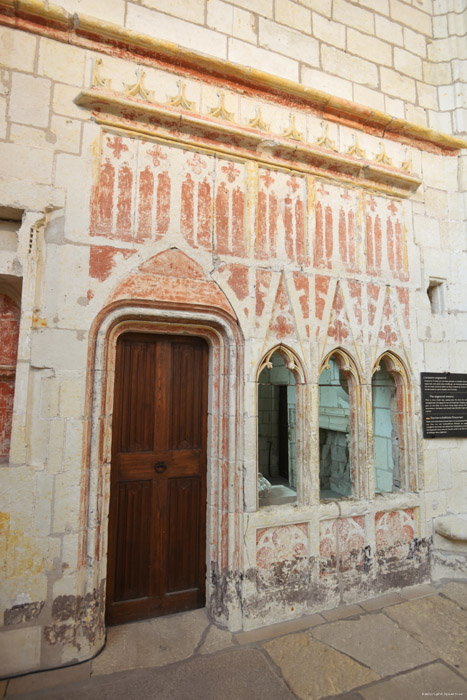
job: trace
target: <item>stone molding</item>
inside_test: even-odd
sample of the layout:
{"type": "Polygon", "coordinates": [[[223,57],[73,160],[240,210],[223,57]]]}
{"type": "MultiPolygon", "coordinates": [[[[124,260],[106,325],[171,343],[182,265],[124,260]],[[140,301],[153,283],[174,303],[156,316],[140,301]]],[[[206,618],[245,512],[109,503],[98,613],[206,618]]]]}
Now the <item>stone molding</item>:
{"type": "Polygon", "coordinates": [[[164,63],[170,71],[197,73],[220,85],[251,89],[273,98],[278,95],[291,101],[302,107],[310,108],[328,119],[362,129],[370,129],[378,135],[401,141],[424,149],[453,155],[463,148],[467,148],[467,140],[439,132],[390,115],[386,113],[268,73],[251,67],[246,67],[221,59],[213,58],[184,48],[174,43],[162,40],[78,13],[72,15],[59,7],[40,0],[0,0],[0,24],[31,32],[74,45],[99,51],[105,54],[119,54],[123,50],[132,53],[135,59],[148,65],[164,63]]]}
{"type": "Polygon", "coordinates": [[[204,115],[188,112],[173,106],[135,98],[126,93],[118,93],[103,87],[91,87],[80,92],[74,101],[78,105],[92,110],[95,121],[103,126],[118,128],[183,144],[189,147],[200,146],[208,151],[223,152],[239,155],[269,165],[282,165],[308,173],[343,181],[347,184],[362,186],[398,197],[408,197],[419,188],[421,180],[403,169],[390,166],[386,162],[365,160],[348,153],[339,153],[328,145],[329,138],[324,137],[323,145],[306,143],[300,138],[294,126],[283,134],[267,134],[258,127],[236,124],[226,119],[224,113],[204,115]]]}

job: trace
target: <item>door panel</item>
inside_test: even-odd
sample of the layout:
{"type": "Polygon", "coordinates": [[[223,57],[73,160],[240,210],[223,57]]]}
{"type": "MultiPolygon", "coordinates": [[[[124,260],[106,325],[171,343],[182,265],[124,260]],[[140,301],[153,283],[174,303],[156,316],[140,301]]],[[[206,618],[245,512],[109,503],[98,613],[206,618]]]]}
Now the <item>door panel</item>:
{"type": "Polygon", "coordinates": [[[154,435],[154,405],[155,357],[154,346],[141,342],[123,343],[121,350],[121,378],[122,384],[119,397],[120,404],[119,406],[121,419],[118,436],[118,452],[122,453],[150,451],[153,449],[154,435]]]}
{"type": "Polygon", "coordinates": [[[168,553],[167,590],[171,592],[195,589],[199,583],[196,576],[199,551],[199,525],[200,499],[199,480],[195,478],[169,479],[168,492],[168,521],[169,527],[168,540],[171,546],[168,553]]]}
{"type": "Polygon", "coordinates": [[[149,551],[145,544],[150,538],[150,522],[152,487],[149,481],[142,482],[124,482],[119,484],[118,491],[118,511],[120,515],[118,520],[117,537],[119,545],[116,555],[115,600],[120,601],[145,597],[149,595],[149,551]]]}
{"type": "Polygon", "coordinates": [[[205,567],[206,441],[207,413],[208,351],[206,343],[200,338],[158,335],[124,334],[117,343],[113,426],[107,596],[107,623],[116,623],[198,607],[204,605],[205,567]]]}

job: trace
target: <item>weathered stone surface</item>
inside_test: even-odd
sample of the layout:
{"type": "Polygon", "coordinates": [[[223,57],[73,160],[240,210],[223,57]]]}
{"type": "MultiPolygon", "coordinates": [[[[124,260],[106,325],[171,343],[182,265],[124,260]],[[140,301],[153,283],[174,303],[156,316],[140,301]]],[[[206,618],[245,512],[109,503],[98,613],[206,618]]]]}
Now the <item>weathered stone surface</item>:
{"type": "Polygon", "coordinates": [[[467,583],[463,582],[449,582],[443,586],[440,592],[445,596],[449,598],[455,602],[463,608],[467,610],[467,583]]]}
{"type": "Polygon", "coordinates": [[[373,686],[359,691],[364,700],[394,700],[394,698],[421,698],[424,693],[432,696],[438,694],[443,695],[456,694],[465,695],[467,691],[467,682],[441,663],[437,662],[421,669],[417,669],[391,679],[384,681],[373,686]]]}
{"type": "Polygon", "coordinates": [[[433,654],[455,667],[463,674],[467,674],[467,647],[465,631],[467,627],[467,612],[463,610],[455,603],[440,596],[432,596],[426,598],[418,599],[389,608],[385,612],[403,628],[416,638],[423,641],[423,645],[433,654]]]}
{"type": "MultiPolygon", "coordinates": [[[[91,669],[91,661],[81,664],[72,666],[61,669],[32,674],[11,679],[8,684],[8,696],[18,695],[24,693],[35,692],[39,690],[86,681],[90,677],[91,669]]],[[[0,687],[0,697],[4,697],[1,694],[1,684],[0,687]]]]}
{"type": "Polygon", "coordinates": [[[320,698],[345,692],[378,679],[378,675],[369,669],[364,667],[346,655],[342,654],[315,640],[306,634],[301,633],[280,638],[265,644],[265,648],[275,662],[279,666],[284,677],[294,693],[304,700],[316,700],[320,698]]]}
{"type": "Polygon", "coordinates": [[[404,631],[381,613],[373,615],[367,615],[357,620],[343,620],[315,629],[311,632],[314,637],[342,652],[352,656],[381,675],[391,675],[431,661],[434,657],[404,631]]]}
{"type": "Polygon", "coordinates": [[[208,624],[206,613],[204,609],[181,614],[176,616],[157,618],[130,625],[118,626],[109,629],[108,633],[107,644],[103,651],[92,663],[92,669],[93,675],[109,674],[124,670],[130,669],[161,666],[183,660],[191,656],[199,643],[202,635],[208,624]]]}
{"type": "Polygon", "coordinates": [[[304,630],[324,623],[325,619],[318,613],[313,615],[307,615],[297,619],[276,624],[270,625],[264,627],[243,632],[239,632],[234,635],[235,640],[240,644],[251,644],[260,641],[270,639],[274,637],[304,630]]]}
{"type": "Polygon", "coordinates": [[[420,598],[435,594],[437,593],[437,589],[430,584],[423,584],[423,585],[406,588],[401,591],[401,596],[409,600],[420,598]]]}
{"type": "Polygon", "coordinates": [[[118,673],[111,676],[93,678],[89,681],[55,690],[51,689],[32,695],[23,695],[24,700],[31,698],[51,700],[113,700],[123,698],[130,700],[153,700],[157,698],[165,700],[190,700],[205,698],[209,700],[239,700],[244,698],[250,700],[293,700],[293,696],[282,680],[277,677],[259,650],[251,649],[227,652],[210,658],[202,657],[162,669],[149,669],[137,672],[118,673]]]}
{"type": "Polygon", "coordinates": [[[34,628],[12,629],[5,633],[0,638],[0,653],[1,665],[3,669],[17,668],[19,673],[38,668],[40,661],[40,637],[41,631],[39,627],[34,628]]]}
{"type": "Polygon", "coordinates": [[[361,603],[361,607],[368,611],[372,611],[381,609],[388,606],[403,602],[404,599],[397,593],[391,593],[364,601],[361,603]]]}
{"type": "Polygon", "coordinates": [[[208,654],[225,649],[232,646],[232,634],[226,630],[223,630],[213,625],[209,629],[202,645],[198,651],[202,654],[208,654]]]}
{"type": "Polygon", "coordinates": [[[346,606],[342,606],[322,613],[323,616],[327,621],[332,622],[336,620],[353,616],[358,615],[362,613],[362,608],[358,605],[350,605],[346,606]]]}

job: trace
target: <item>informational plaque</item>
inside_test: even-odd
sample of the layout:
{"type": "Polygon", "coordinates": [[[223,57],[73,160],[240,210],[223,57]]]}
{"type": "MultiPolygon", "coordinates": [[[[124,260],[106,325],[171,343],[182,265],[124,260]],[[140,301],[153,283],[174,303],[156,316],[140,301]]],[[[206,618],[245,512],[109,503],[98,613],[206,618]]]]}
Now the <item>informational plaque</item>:
{"type": "Polygon", "coordinates": [[[423,437],[430,438],[467,437],[467,374],[445,373],[421,373],[422,406],[423,416],[423,437]]]}

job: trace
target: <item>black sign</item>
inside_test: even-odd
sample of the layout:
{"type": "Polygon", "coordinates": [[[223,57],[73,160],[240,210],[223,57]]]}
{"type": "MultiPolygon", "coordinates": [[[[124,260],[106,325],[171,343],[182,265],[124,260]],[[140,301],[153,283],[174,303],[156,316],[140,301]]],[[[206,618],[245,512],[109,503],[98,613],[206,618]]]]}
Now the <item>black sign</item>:
{"type": "Polygon", "coordinates": [[[422,404],[423,418],[423,437],[430,438],[467,437],[467,374],[439,373],[421,373],[422,404]]]}

